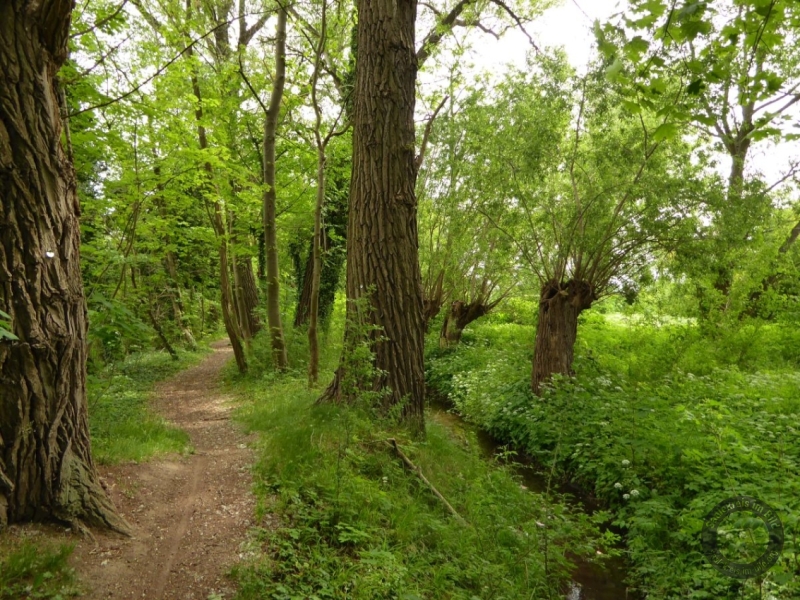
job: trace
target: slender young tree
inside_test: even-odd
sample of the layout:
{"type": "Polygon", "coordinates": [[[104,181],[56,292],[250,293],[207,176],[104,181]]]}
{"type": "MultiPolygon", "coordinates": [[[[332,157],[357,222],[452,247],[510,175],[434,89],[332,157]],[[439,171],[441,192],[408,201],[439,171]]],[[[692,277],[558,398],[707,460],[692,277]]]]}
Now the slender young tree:
{"type": "Polygon", "coordinates": [[[328,145],[333,137],[347,130],[347,125],[341,130],[337,132],[336,127],[344,111],[341,108],[334,122],[328,129],[327,133],[323,132],[323,112],[318,87],[324,58],[327,51],[328,29],[328,13],[327,0],[323,0],[321,14],[319,37],[316,43],[312,43],[314,54],[314,66],[311,85],[312,106],[315,114],[314,131],[314,138],[317,154],[317,185],[315,206],[312,251],[312,270],[310,299],[308,337],[310,353],[309,368],[309,386],[317,384],[319,372],[318,324],[320,313],[320,300],[321,278],[323,266],[324,237],[322,221],[326,195],[326,170],[328,145]]]}
{"type": "Polygon", "coordinates": [[[276,135],[286,76],[286,44],[287,10],[284,5],[279,5],[275,43],[275,76],[269,104],[265,116],[263,142],[263,176],[265,187],[263,205],[264,232],[266,251],[267,299],[267,316],[273,351],[273,358],[276,368],[283,370],[289,365],[280,311],[280,285],[279,254],[277,242],[276,209],[276,178],[275,173],[276,151],[276,135]]]}
{"type": "Polygon", "coordinates": [[[23,520],[53,518],[68,521],[80,521],[121,531],[128,530],[99,483],[91,455],[86,394],[86,310],[80,266],[79,208],[73,164],[62,146],[63,125],[57,72],[65,60],[73,0],[5,0],[0,7],[0,120],[0,309],[10,315],[17,340],[0,339],[0,526],[23,520]]]}

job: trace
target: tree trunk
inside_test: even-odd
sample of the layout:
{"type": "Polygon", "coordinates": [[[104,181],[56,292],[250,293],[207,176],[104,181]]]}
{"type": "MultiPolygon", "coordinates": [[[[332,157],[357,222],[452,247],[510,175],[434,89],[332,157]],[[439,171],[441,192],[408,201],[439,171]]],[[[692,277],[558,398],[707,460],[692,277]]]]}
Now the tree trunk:
{"type": "Polygon", "coordinates": [[[179,356],[173,347],[165,334],[157,316],[153,308],[152,304],[149,304],[142,300],[142,304],[149,316],[153,327],[164,348],[170,355],[173,360],[179,360],[179,356]]]}
{"type": "MultiPolygon", "coordinates": [[[[319,311],[320,281],[322,266],[322,212],[324,207],[325,191],[325,149],[322,145],[318,150],[317,189],[315,211],[314,232],[312,248],[312,262],[313,260],[308,336],[310,356],[308,373],[309,377],[309,388],[317,384],[319,373],[319,350],[317,330],[319,311]]],[[[317,124],[319,128],[319,118],[317,124]]]]}
{"type": "Polygon", "coordinates": [[[440,334],[440,347],[446,347],[459,344],[464,328],[471,323],[489,313],[494,304],[486,304],[483,299],[480,298],[469,303],[461,301],[454,301],[451,306],[445,318],[440,334]]]}
{"type": "MultiPolygon", "coordinates": [[[[170,284],[168,292],[172,306],[174,321],[181,331],[184,340],[188,348],[194,352],[197,348],[196,341],[188,325],[184,310],[178,275],[177,258],[171,247],[171,239],[168,233],[164,234],[164,242],[166,250],[164,260],[164,265],[170,284]]],[[[162,194],[164,190],[163,184],[159,181],[157,188],[159,195],[155,201],[162,219],[166,220],[168,215],[162,194]]],[[[160,166],[156,166],[153,173],[160,181],[161,173],[160,166]]]]}
{"type": "MultiPolygon", "coordinates": [[[[444,280],[445,272],[441,269],[435,280],[431,281],[430,274],[424,287],[423,300],[423,316],[426,332],[428,331],[431,321],[436,318],[445,302],[446,296],[447,295],[444,291],[444,280]]],[[[444,320],[446,325],[447,319],[444,320]]]]}
{"type": "Polygon", "coordinates": [[[574,349],[577,333],[578,317],[583,310],[588,309],[596,298],[592,285],[586,282],[571,280],[565,283],[550,281],[543,284],[541,292],[532,373],[531,386],[534,394],[541,395],[542,385],[547,383],[554,374],[569,376],[573,375],[572,367],[574,355],[574,349]]]}
{"type": "Polygon", "coordinates": [[[74,170],[61,145],[62,128],[56,76],[66,57],[72,0],[5,0],[0,5],[0,128],[0,308],[11,315],[16,341],[0,341],[0,528],[8,523],[32,519],[77,520],[127,533],[129,529],[100,486],[91,455],[86,394],[86,309],[80,267],[79,207],[74,170]]]}
{"type": "MultiPolygon", "coordinates": [[[[221,309],[224,325],[232,347],[239,372],[243,374],[247,372],[247,362],[241,340],[232,296],[228,262],[228,235],[223,216],[223,209],[219,200],[210,201],[206,196],[202,201],[211,203],[214,214],[210,216],[212,225],[219,244],[219,265],[221,296],[221,309]]],[[[199,148],[203,151],[208,150],[208,142],[206,130],[203,124],[203,107],[201,91],[195,65],[191,64],[191,80],[192,90],[197,102],[195,113],[199,148]]],[[[204,167],[207,177],[205,187],[211,186],[213,181],[213,168],[210,162],[205,162],[204,167]]],[[[192,46],[188,46],[186,53],[187,57],[190,61],[194,61],[194,54],[192,46]]],[[[187,0],[186,4],[187,22],[191,17],[191,2],[187,0]]],[[[208,190],[204,188],[203,193],[208,195],[208,190]]]]}
{"type": "MultiPolygon", "coordinates": [[[[239,372],[243,374],[247,372],[248,367],[241,341],[238,324],[235,320],[235,306],[232,296],[228,262],[228,248],[226,230],[222,216],[222,209],[219,202],[214,202],[214,208],[213,225],[218,237],[219,247],[219,262],[221,297],[221,309],[224,326],[230,340],[239,372]]],[[[210,163],[206,167],[210,170],[210,163]]]]}
{"type": "Polygon", "coordinates": [[[414,190],[416,177],[414,116],[416,71],[415,36],[416,1],[412,0],[358,0],[358,54],[354,95],[353,150],[347,254],[348,325],[346,329],[343,358],[333,381],[321,399],[338,401],[352,397],[360,390],[344,389],[343,382],[354,380],[346,374],[350,350],[360,343],[364,334],[374,357],[375,372],[370,381],[358,381],[354,385],[362,391],[387,390],[386,405],[402,404],[403,417],[416,431],[424,432],[424,374],[423,361],[424,331],[421,277],[418,258],[417,204],[414,190]]]}
{"type": "Polygon", "coordinates": [[[245,334],[251,338],[255,336],[261,329],[261,323],[258,314],[259,301],[257,288],[253,272],[251,259],[246,257],[238,257],[236,263],[238,284],[243,316],[242,319],[242,329],[247,331],[245,334]]]}
{"type": "Polygon", "coordinates": [[[263,213],[266,256],[267,284],[267,315],[273,351],[273,360],[276,368],[283,370],[288,367],[288,359],[281,319],[280,304],[280,278],[278,249],[277,245],[275,172],[276,134],[285,81],[286,53],[286,33],[287,11],[282,5],[278,11],[275,47],[276,71],[270,102],[265,119],[263,144],[264,158],[263,162],[264,172],[263,177],[266,188],[263,200],[263,213]]]}
{"type": "MultiPolygon", "coordinates": [[[[727,195],[728,205],[733,206],[739,205],[743,201],[744,185],[744,174],[751,140],[747,136],[752,130],[752,121],[746,118],[735,139],[729,141],[725,144],[732,162],[729,177],[727,195]]],[[[722,260],[713,267],[715,276],[713,284],[714,289],[722,295],[723,301],[718,307],[721,312],[726,312],[728,308],[729,297],[732,286],[734,265],[725,255],[722,260]]],[[[750,105],[743,108],[745,115],[752,112],[754,106],[750,105]]]]}
{"type": "MultiPolygon", "coordinates": [[[[325,322],[332,310],[345,257],[347,218],[347,200],[345,191],[342,197],[338,197],[339,192],[331,190],[332,185],[327,185],[328,196],[326,200],[325,223],[321,230],[322,264],[320,278],[319,307],[318,313],[320,322],[325,322]]],[[[304,269],[298,276],[298,280],[302,282],[300,286],[294,320],[294,327],[299,327],[307,323],[310,312],[311,288],[313,276],[313,238],[309,243],[309,252],[304,269]]],[[[327,173],[325,182],[329,182],[327,173]]]]}
{"type": "MultiPolygon", "coordinates": [[[[298,256],[296,260],[296,270],[298,281],[302,282],[298,292],[297,303],[293,325],[296,327],[300,327],[308,323],[311,309],[311,300],[313,280],[314,264],[314,254],[313,250],[315,243],[314,236],[312,232],[312,238],[309,244],[309,252],[304,269],[302,266],[302,252],[298,250],[298,256]],[[303,269],[302,273],[298,272],[301,267],[303,269]]],[[[322,232],[323,237],[327,237],[323,227],[322,232]]]]}

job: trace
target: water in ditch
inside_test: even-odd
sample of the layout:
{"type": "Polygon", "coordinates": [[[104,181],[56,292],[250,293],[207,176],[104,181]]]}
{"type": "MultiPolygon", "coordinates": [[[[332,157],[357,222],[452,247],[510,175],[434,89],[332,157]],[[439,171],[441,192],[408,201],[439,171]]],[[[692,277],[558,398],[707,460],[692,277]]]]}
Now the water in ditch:
{"type": "MultiPolygon", "coordinates": [[[[602,565],[573,557],[576,567],[572,575],[572,580],[565,600],[637,600],[641,597],[629,589],[625,583],[626,575],[625,563],[622,559],[613,557],[604,560],[602,565]]],[[[446,407],[440,404],[431,404],[430,410],[438,422],[454,430],[475,431],[481,452],[487,458],[493,457],[502,450],[503,445],[486,433],[468,424],[457,415],[447,411],[446,407]]],[[[525,486],[531,493],[544,493],[548,490],[547,477],[529,465],[520,464],[517,471],[525,486]]],[[[565,498],[587,512],[592,512],[596,507],[587,501],[581,501],[570,494],[565,498]]]]}

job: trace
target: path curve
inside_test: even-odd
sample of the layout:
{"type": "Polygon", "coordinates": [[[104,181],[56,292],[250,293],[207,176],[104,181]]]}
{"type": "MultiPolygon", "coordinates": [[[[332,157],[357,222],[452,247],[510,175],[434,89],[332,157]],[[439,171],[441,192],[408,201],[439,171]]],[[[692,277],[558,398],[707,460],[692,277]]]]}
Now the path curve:
{"type": "Polygon", "coordinates": [[[224,343],[212,344],[213,353],[202,362],[157,386],[152,406],[154,410],[190,435],[195,454],[142,463],[99,468],[110,495],[121,513],[133,527],[133,538],[126,539],[110,534],[97,534],[97,544],[89,540],[80,541],[73,555],[73,563],[87,591],[82,597],[88,600],[188,600],[227,599],[233,597],[236,588],[225,575],[242,554],[241,546],[251,524],[255,502],[251,492],[250,466],[253,460],[248,438],[229,419],[232,408],[230,398],[222,393],[219,384],[220,371],[231,355],[230,346],[224,343]]]}

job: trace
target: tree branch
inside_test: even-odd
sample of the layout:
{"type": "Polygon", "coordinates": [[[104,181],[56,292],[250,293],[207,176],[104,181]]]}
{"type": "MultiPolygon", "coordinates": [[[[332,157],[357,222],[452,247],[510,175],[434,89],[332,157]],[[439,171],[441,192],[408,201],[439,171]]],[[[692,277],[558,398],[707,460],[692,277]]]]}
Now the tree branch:
{"type": "Polygon", "coordinates": [[[415,159],[414,164],[415,170],[418,171],[424,159],[428,141],[434,121],[441,110],[449,98],[449,96],[445,96],[434,111],[427,123],[424,131],[419,153],[415,159]]]}

